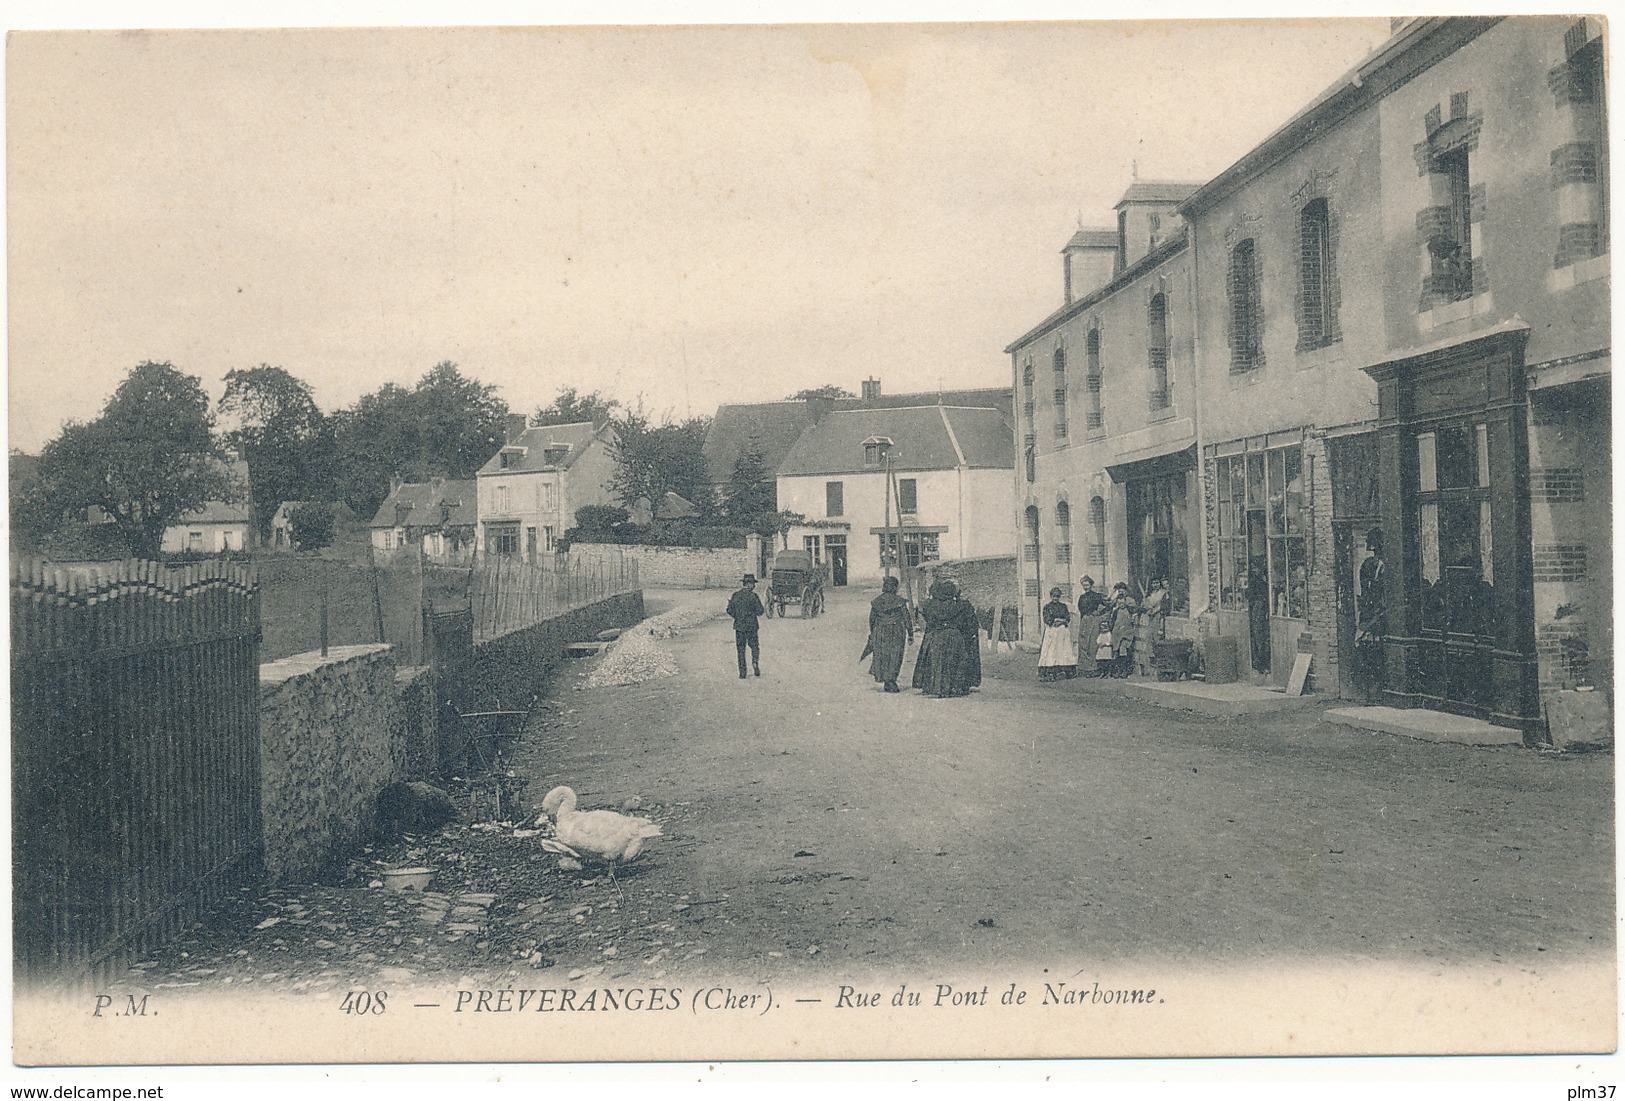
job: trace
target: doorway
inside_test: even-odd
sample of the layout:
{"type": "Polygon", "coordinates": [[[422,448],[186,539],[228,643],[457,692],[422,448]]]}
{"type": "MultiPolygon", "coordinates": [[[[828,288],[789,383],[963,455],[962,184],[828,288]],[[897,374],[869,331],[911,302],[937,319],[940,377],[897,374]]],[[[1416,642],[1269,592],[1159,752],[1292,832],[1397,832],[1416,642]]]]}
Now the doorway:
{"type": "Polygon", "coordinates": [[[831,570],[832,585],[837,587],[846,586],[848,582],[848,568],[847,545],[845,536],[830,535],[825,537],[825,548],[831,570]]]}
{"type": "Polygon", "coordinates": [[[1521,729],[1530,737],[1541,724],[1534,622],[1526,384],[1523,355],[1528,329],[1515,328],[1365,369],[1379,384],[1380,503],[1386,546],[1384,702],[1462,714],[1521,729]]]}

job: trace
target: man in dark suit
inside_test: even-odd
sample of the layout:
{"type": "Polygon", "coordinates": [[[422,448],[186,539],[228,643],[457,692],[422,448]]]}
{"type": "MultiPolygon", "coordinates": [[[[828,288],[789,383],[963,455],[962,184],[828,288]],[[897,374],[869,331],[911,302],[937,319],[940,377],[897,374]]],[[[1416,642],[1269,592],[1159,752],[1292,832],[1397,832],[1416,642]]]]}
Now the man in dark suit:
{"type": "Polygon", "coordinates": [[[742,587],[732,594],[726,609],[734,624],[739,675],[741,679],[747,679],[746,654],[747,645],[750,651],[752,667],[756,676],[761,677],[759,657],[759,618],[765,614],[765,608],[755,590],[756,577],[752,574],[745,574],[742,579],[742,587]]]}

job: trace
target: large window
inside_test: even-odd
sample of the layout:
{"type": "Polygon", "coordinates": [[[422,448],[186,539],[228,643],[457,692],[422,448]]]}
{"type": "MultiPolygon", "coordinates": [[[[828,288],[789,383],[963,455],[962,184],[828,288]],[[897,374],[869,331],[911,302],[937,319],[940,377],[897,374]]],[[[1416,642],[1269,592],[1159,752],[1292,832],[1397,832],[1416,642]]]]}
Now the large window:
{"type": "Polygon", "coordinates": [[[1102,373],[1100,349],[1100,335],[1098,329],[1091,329],[1087,335],[1085,343],[1086,365],[1086,385],[1088,394],[1087,427],[1090,431],[1103,428],[1102,383],[1102,373]]]}
{"type": "Polygon", "coordinates": [[[1070,507],[1067,501],[1059,501],[1056,506],[1056,521],[1057,533],[1056,562],[1062,564],[1069,564],[1072,560],[1072,545],[1070,507]]]}
{"type": "Polygon", "coordinates": [[[1165,410],[1170,404],[1169,381],[1168,377],[1169,355],[1166,297],[1160,293],[1152,297],[1148,307],[1148,347],[1151,375],[1149,398],[1149,408],[1153,411],[1165,410]]]}
{"type": "Polygon", "coordinates": [[[912,478],[899,478],[897,482],[897,492],[899,512],[901,516],[913,516],[918,513],[917,480],[912,478]]]}
{"type": "Polygon", "coordinates": [[[1301,209],[1299,223],[1299,330],[1298,349],[1303,350],[1325,346],[1339,339],[1332,297],[1333,262],[1331,246],[1329,204],[1325,198],[1312,200],[1301,209]]]}
{"type": "Polygon", "coordinates": [[[1189,612],[1189,579],[1187,474],[1180,472],[1163,476],[1129,482],[1125,488],[1128,519],[1128,547],[1131,581],[1143,591],[1148,591],[1151,580],[1158,578],[1165,580],[1171,593],[1171,609],[1176,612],[1189,612]]]}
{"type": "Polygon", "coordinates": [[[1420,571],[1423,588],[1422,625],[1424,632],[1449,632],[1459,634],[1489,634],[1493,627],[1490,616],[1494,581],[1489,449],[1486,423],[1460,423],[1416,435],[1418,482],[1417,504],[1420,541],[1420,571]]]}
{"type": "Polygon", "coordinates": [[[936,532],[905,532],[881,533],[878,537],[881,564],[895,566],[899,564],[897,552],[900,537],[902,546],[901,565],[907,567],[916,567],[926,562],[940,561],[940,534],[936,532]]]}
{"type": "Polygon", "coordinates": [[[1271,615],[1306,620],[1308,577],[1306,483],[1301,445],[1256,451],[1216,459],[1220,593],[1221,607],[1246,611],[1250,600],[1265,600],[1271,615]]]}
{"type": "Polygon", "coordinates": [[[490,525],[487,529],[487,553],[491,555],[507,556],[519,554],[520,540],[519,524],[490,525]]]}
{"type": "Polygon", "coordinates": [[[826,517],[841,517],[844,513],[844,483],[839,481],[826,482],[826,517]]]}
{"type": "Polygon", "coordinates": [[[1245,372],[1263,364],[1262,338],[1263,321],[1260,282],[1254,241],[1249,238],[1238,243],[1231,252],[1228,277],[1229,330],[1232,372],[1245,372]]]}

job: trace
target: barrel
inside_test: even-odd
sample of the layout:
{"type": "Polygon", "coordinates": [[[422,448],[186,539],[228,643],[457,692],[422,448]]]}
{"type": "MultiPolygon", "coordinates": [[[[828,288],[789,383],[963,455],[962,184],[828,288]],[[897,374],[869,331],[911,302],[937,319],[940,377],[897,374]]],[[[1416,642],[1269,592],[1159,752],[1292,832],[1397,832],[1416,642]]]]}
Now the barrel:
{"type": "Polygon", "coordinates": [[[1208,684],[1224,684],[1233,683],[1238,680],[1238,642],[1234,636],[1211,636],[1206,639],[1203,646],[1205,678],[1208,684]]]}

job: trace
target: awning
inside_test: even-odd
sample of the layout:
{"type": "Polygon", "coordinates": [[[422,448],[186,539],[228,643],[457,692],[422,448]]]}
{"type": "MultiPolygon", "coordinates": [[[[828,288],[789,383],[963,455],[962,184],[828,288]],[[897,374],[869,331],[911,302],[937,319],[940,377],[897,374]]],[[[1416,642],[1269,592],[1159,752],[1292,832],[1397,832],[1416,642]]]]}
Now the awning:
{"type": "Polygon", "coordinates": [[[1106,471],[1115,483],[1139,480],[1186,472],[1196,468],[1196,445],[1192,443],[1167,444],[1162,451],[1106,467],[1106,471]]]}

